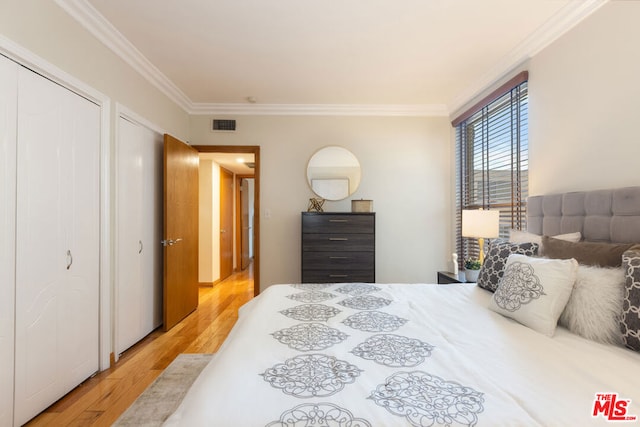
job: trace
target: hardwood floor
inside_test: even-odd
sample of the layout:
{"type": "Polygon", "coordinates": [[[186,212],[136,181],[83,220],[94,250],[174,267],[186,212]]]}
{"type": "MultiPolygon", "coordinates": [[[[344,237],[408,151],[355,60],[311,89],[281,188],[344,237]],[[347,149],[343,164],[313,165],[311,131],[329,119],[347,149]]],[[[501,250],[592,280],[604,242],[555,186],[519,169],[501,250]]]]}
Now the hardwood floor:
{"type": "Polygon", "coordinates": [[[86,381],[28,423],[27,426],[109,426],[119,417],[160,373],[181,353],[215,353],[237,320],[238,308],[254,296],[252,265],[243,272],[235,273],[227,279],[212,287],[201,287],[199,291],[199,305],[197,310],[166,333],[158,329],[123,354],[115,366],[86,381]]]}

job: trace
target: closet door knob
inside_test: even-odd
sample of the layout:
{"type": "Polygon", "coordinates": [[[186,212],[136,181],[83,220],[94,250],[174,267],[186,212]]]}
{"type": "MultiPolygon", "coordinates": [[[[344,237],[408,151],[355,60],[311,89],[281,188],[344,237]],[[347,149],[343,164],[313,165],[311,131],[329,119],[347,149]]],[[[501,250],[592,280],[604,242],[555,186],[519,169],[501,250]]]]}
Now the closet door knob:
{"type": "Polygon", "coordinates": [[[72,254],[70,250],[68,250],[67,253],[67,264],[66,268],[68,271],[73,263],[73,259],[72,254]]]}
{"type": "Polygon", "coordinates": [[[143,244],[141,240],[139,240],[139,249],[138,253],[141,254],[143,250],[143,244]]]}

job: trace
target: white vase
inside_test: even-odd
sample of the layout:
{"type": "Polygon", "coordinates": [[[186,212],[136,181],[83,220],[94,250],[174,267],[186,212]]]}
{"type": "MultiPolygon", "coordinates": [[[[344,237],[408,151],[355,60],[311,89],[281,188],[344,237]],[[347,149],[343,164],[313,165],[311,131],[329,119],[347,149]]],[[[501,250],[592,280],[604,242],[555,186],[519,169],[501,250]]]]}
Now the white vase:
{"type": "Polygon", "coordinates": [[[478,277],[480,270],[472,270],[466,269],[465,272],[466,281],[469,282],[477,282],[478,277]]]}

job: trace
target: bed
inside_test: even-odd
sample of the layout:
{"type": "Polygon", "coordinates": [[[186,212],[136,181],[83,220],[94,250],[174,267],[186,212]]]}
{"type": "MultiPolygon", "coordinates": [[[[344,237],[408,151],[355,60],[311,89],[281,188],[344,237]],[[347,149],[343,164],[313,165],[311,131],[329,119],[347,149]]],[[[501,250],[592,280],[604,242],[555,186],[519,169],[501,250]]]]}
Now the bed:
{"type": "Polygon", "coordinates": [[[358,283],[274,285],[241,308],[237,324],[166,425],[171,426],[566,426],[604,425],[611,422],[640,423],[640,348],[634,315],[640,319],[634,302],[640,303],[640,258],[632,242],[640,242],[640,187],[615,190],[529,198],[529,230],[535,230],[535,235],[492,244],[485,265],[494,263],[482,273],[477,284],[372,284],[358,283]],[[579,265],[575,258],[566,256],[568,249],[589,246],[588,255],[593,256],[594,246],[605,247],[606,242],[624,255],[620,266],[605,267],[579,265]],[[503,260],[503,272],[495,289],[491,290],[491,274],[500,267],[496,255],[507,248],[513,252],[503,260]],[[541,244],[552,256],[559,241],[561,256],[551,259],[513,251],[538,249],[541,244]],[[602,309],[584,305],[586,300],[597,305],[612,294],[628,299],[631,287],[631,303],[614,302],[602,309]],[[514,300],[511,286],[521,287],[527,282],[527,300],[514,300]],[[576,234],[592,242],[568,242],[559,236],[576,234]],[[555,327],[558,315],[567,326],[555,327]],[[628,319],[624,335],[619,324],[628,319]],[[529,267],[535,274],[526,276],[529,267]]]}

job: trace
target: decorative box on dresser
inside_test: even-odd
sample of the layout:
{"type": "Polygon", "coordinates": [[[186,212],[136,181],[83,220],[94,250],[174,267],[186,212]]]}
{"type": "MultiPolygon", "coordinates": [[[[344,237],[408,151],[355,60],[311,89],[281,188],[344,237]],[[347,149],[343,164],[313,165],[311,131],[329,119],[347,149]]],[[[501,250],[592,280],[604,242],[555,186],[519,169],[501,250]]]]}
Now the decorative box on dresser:
{"type": "Polygon", "coordinates": [[[375,282],[375,213],[356,213],[302,212],[302,283],[371,282],[375,282]]]}

